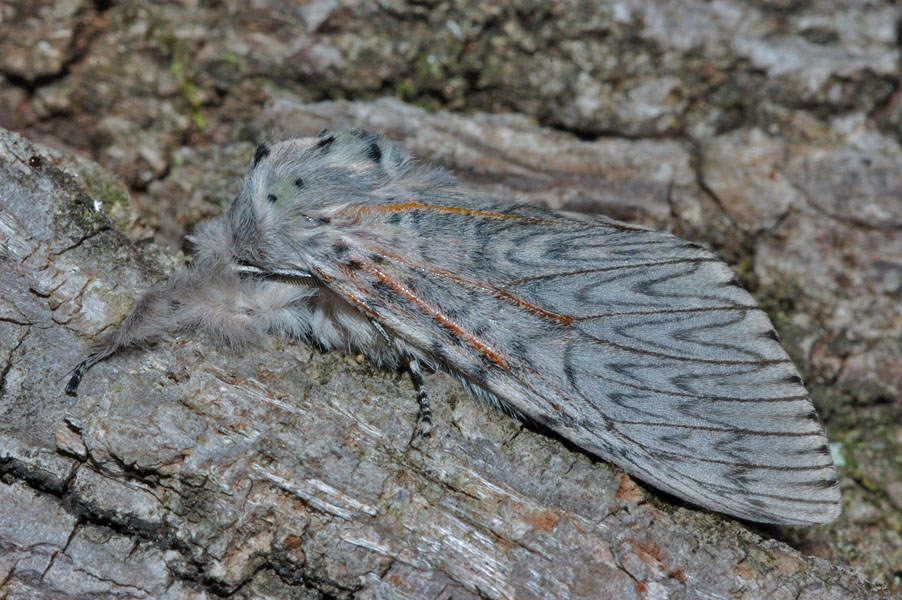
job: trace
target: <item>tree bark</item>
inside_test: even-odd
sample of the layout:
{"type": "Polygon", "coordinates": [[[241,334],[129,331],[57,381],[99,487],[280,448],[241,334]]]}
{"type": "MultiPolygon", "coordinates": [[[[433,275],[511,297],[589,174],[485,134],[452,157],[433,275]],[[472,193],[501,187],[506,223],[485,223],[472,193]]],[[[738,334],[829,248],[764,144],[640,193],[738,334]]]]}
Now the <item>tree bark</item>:
{"type": "MultiPolygon", "coordinates": [[[[445,375],[428,376],[437,427],[430,442],[408,446],[416,412],[415,394],[407,378],[379,371],[358,358],[281,340],[238,354],[188,336],[115,356],[87,373],[77,400],[63,394],[68,370],[81,360],[87,342],[102,329],[118,322],[149,283],[164,277],[181,258],[135,244],[117,230],[98,191],[119,188],[95,166],[0,130],[0,415],[0,590],[4,597],[290,598],[871,598],[886,592],[853,569],[801,554],[771,537],[779,530],[758,528],[679,504],[603,462],[478,403],[445,375]]],[[[564,207],[593,197],[609,208],[625,195],[638,196],[642,223],[673,212],[702,223],[704,215],[723,219],[720,209],[697,185],[690,150],[674,142],[609,140],[589,144],[549,134],[519,117],[431,115],[395,101],[301,105],[283,97],[264,114],[292,134],[353,125],[388,131],[424,158],[457,155],[456,164],[482,165],[466,173],[472,186],[564,207]],[[586,165],[616,163],[628,164],[632,175],[619,180],[586,165]]]]}

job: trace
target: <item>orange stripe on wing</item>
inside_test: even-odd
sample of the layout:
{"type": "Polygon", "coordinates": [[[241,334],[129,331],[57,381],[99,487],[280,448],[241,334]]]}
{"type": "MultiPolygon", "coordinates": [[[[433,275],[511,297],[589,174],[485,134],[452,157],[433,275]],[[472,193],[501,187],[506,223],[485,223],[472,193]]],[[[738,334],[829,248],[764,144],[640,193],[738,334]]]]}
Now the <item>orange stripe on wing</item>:
{"type": "Polygon", "coordinates": [[[471,289],[483,291],[499,299],[515,306],[529,313],[565,326],[570,326],[575,317],[552,313],[507,292],[477,281],[470,280],[459,276],[450,271],[442,270],[416,264],[412,264],[399,256],[391,254],[380,252],[382,256],[413,269],[453,281],[471,289]]]}
{"type": "MultiPolygon", "coordinates": [[[[482,284],[448,274],[445,274],[446,277],[473,289],[481,289],[486,291],[493,296],[503,301],[505,301],[529,313],[548,320],[554,321],[562,325],[567,326],[571,325],[574,318],[570,316],[556,314],[545,310],[505,291],[489,287],[482,284]]],[[[434,274],[442,276],[437,270],[434,274]]],[[[432,273],[433,269],[428,271],[432,273]]]]}
{"type": "MultiPolygon", "coordinates": [[[[316,274],[318,278],[322,281],[334,291],[338,292],[344,299],[354,305],[366,315],[372,318],[378,318],[378,313],[364,303],[364,302],[350,294],[341,292],[335,287],[334,278],[328,275],[320,269],[314,268],[313,270],[316,274]]],[[[352,273],[343,269],[345,275],[352,276],[352,273]]],[[[338,265],[341,267],[344,265],[338,265]]]]}
{"type": "Polygon", "coordinates": [[[368,214],[389,214],[409,211],[422,210],[451,213],[464,215],[507,220],[516,220],[534,223],[544,223],[549,224],[556,223],[556,221],[536,218],[474,210],[456,207],[450,207],[424,204],[417,202],[406,202],[397,204],[363,207],[356,207],[349,210],[357,220],[368,214]]]}
{"type": "Polygon", "coordinates": [[[499,352],[460,327],[451,319],[442,312],[426,302],[404,284],[397,281],[377,267],[363,261],[361,268],[377,278],[381,282],[387,285],[401,297],[409,301],[424,313],[430,316],[438,323],[453,334],[478,350],[486,358],[496,365],[509,371],[511,370],[506,361],[499,352]]]}
{"type": "MultiPolygon", "coordinates": [[[[567,397],[554,383],[524,364],[517,364],[516,359],[508,359],[500,352],[456,324],[453,320],[421,298],[404,284],[394,279],[375,265],[367,261],[359,261],[356,269],[350,269],[339,263],[339,267],[350,280],[354,279],[355,272],[367,272],[389,287],[399,296],[406,299],[458,338],[476,349],[487,359],[497,366],[502,368],[533,393],[534,397],[545,402],[555,411],[561,411],[562,407],[558,404],[550,401],[547,396],[539,391],[528,381],[524,379],[518,371],[528,371],[558,392],[558,396],[566,401],[567,397]]],[[[314,269],[320,279],[347,300],[375,319],[379,319],[379,315],[359,299],[346,292],[341,292],[334,287],[335,279],[318,269],[314,269]]],[[[358,286],[358,290],[366,295],[370,293],[358,286]]],[[[560,319],[572,319],[572,317],[562,317],[546,313],[560,319]]]]}

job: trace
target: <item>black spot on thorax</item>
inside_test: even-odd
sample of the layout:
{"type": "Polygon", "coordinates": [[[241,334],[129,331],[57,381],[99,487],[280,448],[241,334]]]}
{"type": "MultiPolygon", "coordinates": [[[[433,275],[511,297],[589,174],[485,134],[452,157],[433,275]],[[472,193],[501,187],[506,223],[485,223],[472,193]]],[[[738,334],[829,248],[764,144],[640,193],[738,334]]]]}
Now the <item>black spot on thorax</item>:
{"type": "Polygon", "coordinates": [[[334,135],[330,135],[323,138],[316,144],[315,148],[322,150],[328,150],[330,146],[334,143],[336,139],[334,135]]]}
{"type": "Polygon", "coordinates": [[[258,146],[255,151],[253,159],[253,168],[257,167],[258,163],[269,155],[270,151],[267,145],[264,143],[258,146]]]}

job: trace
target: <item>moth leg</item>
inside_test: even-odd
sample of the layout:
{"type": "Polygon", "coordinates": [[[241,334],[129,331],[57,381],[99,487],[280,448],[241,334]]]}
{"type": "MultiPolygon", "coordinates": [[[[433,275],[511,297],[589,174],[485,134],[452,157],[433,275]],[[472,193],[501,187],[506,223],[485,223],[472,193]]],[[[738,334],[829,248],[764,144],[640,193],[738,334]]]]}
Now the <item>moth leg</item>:
{"type": "Polygon", "coordinates": [[[77,397],[78,388],[85,373],[95,365],[111,356],[125,345],[114,342],[101,343],[94,346],[94,350],[89,355],[67,374],[71,376],[65,388],[66,394],[73,397],[77,397]]]}
{"type": "Polygon", "coordinates": [[[73,397],[77,396],[77,390],[85,373],[94,365],[102,360],[102,356],[98,354],[90,354],[86,359],[81,362],[73,369],[70,372],[71,377],[68,382],[65,389],[66,394],[73,397]]]}
{"type": "Polygon", "coordinates": [[[183,239],[182,248],[188,253],[194,254],[198,248],[199,244],[198,239],[194,236],[189,234],[184,236],[183,239]]]}
{"type": "MultiPolygon", "coordinates": [[[[423,376],[421,366],[418,361],[414,359],[410,359],[408,363],[408,369],[417,392],[418,412],[416,423],[410,442],[411,445],[418,441],[431,435],[432,427],[432,415],[429,403],[428,393],[423,376]]],[[[370,318],[370,323],[390,347],[393,341],[383,327],[377,322],[370,318]]]]}
{"type": "Polygon", "coordinates": [[[430,436],[432,429],[432,413],[429,404],[428,392],[424,381],[420,364],[414,359],[410,359],[408,366],[412,380],[417,392],[417,398],[419,410],[416,423],[413,434],[410,442],[412,446],[414,442],[430,436]]]}

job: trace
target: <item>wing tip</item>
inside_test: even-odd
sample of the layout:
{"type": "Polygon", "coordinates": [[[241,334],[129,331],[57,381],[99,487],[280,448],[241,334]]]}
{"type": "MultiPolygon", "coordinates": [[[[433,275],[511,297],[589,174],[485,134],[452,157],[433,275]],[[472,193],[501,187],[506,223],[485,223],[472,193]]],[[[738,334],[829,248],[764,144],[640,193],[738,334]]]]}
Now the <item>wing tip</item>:
{"type": "Polygon", "coordinates": [[[746,514],[736,514],[737,517],[757,522],[788,526],[822,526],[835,522],[842,512],[842,505],[840,488],[837,480],[833,479],[830,485],[817,490],[813,493],[808,502],[787,502],[779,506],[761,507],[746,514]]]}
{"type": "Polygon", "coordinates": [[[838,519],[842,512],[842,502],[838,500],[832,504],[828,505],[827,509],[821,513],[821,516],[817,519],[815,519],[809,524],[814,526],[819,525],[826,525],[832,523],[838,519]]]}
{"type": "Polygon", "coordinates": [[[766,520],[757,518],[751,520],[777,525],[788,526],[797,526],[812,527],[828,525],[836,521],[842,512],[842,505],[839,501],[825,506],[820,510],[813,512],[801,513],[801,512],[790,515],[785,515],[775,516],[766,520]]]}

